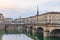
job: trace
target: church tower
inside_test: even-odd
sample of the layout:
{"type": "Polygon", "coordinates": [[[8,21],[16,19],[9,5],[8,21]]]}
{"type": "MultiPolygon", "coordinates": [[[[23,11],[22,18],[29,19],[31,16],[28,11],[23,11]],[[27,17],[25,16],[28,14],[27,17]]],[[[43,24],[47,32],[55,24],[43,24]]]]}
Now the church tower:
{"type": "Polygon", "coordinates": [[[38,4],[37,7],[37,12],[36,17],[37,15],[37,20],[38,22],[38,17],[39,15],[38,4]]]}

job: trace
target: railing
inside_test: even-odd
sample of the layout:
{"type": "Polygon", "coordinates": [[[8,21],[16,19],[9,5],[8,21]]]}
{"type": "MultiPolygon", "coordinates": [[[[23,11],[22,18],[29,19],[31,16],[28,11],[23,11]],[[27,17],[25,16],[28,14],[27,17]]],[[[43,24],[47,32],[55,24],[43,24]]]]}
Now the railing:
{"type": "Polygon", "coordinates": [[[8,23],[4,22],[4,24],[22,24],[20,25],[29,24],[33,25],[36,24],[60,24],[60,23],[52,23],[44,22],[40,22],[34,21],[36,22],[29,22],[31,21],[25,22],[26,21],[19,23],[21,22],[6,22],[8,23]]]}

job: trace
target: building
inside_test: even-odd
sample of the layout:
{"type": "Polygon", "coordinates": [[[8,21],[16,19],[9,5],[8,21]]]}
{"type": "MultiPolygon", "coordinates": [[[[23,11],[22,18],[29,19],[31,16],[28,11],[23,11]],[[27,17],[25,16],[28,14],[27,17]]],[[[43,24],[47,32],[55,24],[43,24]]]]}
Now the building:
{"type": "Polygon", "coordinates": [[[38,19],[37,21],[37,16],[35,16],[27,17],[27,20],[31,23],[56,23],[60,24],[60,12],[48,12],[40,15],[38,15],[38,19]]]}
{"type": "Polygon", "coordinates": [[[5,24],[9,24],[14,20],[11,18],[4,18],[4,22],[5,24]]]}
{"type": "Polygon", "coordinates": [[[4,19],[3,13],[2,15],[0,12],[0,23],[3,23],[4,19]]]}
{"type": "Polygon", "coordinates": [[[4,29],[4,25],[5,26],[3,22],[4,22],[4,18],[3,14],[0,13],[0,29],[4,29]]]}
{"type": "Polygon", "coordinates": [[[17,18],[19,19],[14,19],[14,20],[16,23],[23,24],[27,22],[26,18],[17,18]]]}

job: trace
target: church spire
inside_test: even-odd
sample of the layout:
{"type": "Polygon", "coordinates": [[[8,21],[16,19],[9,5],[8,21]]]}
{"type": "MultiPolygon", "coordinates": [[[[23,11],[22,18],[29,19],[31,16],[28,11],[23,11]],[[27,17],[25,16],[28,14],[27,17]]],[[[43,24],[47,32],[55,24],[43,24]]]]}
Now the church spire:
{"type": "Polygon", "coordinates": [[[37,6],[37,17],[39,15],[38,4],[37,6]]]}
{"type": "Polygon", "coordinates": [[[38,8],[38,4],[37,6],[37,22],[38,20],[39,12],[38,8]]]}

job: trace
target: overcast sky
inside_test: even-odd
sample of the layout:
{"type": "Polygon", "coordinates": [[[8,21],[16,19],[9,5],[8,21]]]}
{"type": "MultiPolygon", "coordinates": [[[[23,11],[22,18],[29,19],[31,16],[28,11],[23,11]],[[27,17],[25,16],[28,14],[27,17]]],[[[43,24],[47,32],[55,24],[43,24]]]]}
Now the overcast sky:
{"type": "Polygon", "coordinates": [[[36,15],[37,3],[39,8],[38,11],[39,9],[39,14],[40,14],[53,11],[56,12],[60,12],[60,0],[0,0],[0,14],[1,12],[4,16],[5,17],[11,18],[9,17],[14,18],[19,18],[19,16],[23,17],[27,17],[36,15]]]}

